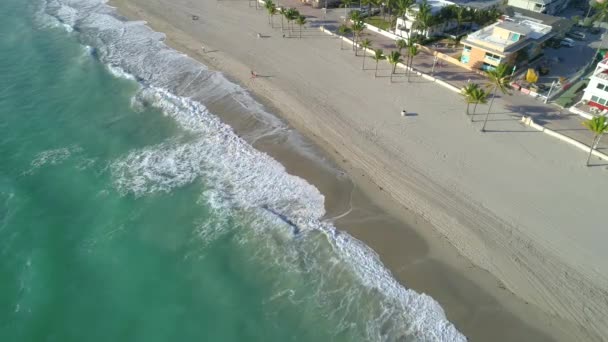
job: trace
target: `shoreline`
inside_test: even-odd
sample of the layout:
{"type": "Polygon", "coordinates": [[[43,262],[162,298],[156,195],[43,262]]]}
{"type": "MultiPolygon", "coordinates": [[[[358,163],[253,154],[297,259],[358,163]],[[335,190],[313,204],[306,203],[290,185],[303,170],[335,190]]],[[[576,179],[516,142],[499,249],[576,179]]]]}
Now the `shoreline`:
{"type": "MultiPolygon", "coordinates": [[[[435,231],[425,217],[412,212],[416,210],[403,210],[404,204],[371,179],[380,175],[371,176],[356,165],[362,162],[337,149],[337,145],[326,140],[331,132],[313,120],[306,121],[306,114],[294,114],[314,110],[295,99],[284,99],[291,96],[285,92],[278,91],[271,78],[255,80],[256,84],[247,84],[249,67],[225,54],[222,47],[209,44],[210,49],[222,48],[219,52],[203,54],[197,49],[197,39],[192,37],[135,5],[131,1],[115,0],[110,4],[117,7],[120,13],[131,19],[146,20],[152,28],[167,35],[166,44],[202,62],[209,67],[221,71],[253,93],[273,113],[286,120],[322,149],[329,158],[347,172],[356,186],[353,202],[362,202],[361,206],[369,210],[377,210],[377,206],[389,213],[379,228],[382,232],[371,232],[347,217],[337,220],[336,226],[366,243],[379,254],[383,262],[393,273],[396,279],[407,287],[429,294],[442,305],[450,321],[471,340],[483,340],[491,337],[495,340],[500,340],[495,334],[501,330],[519,330],[517,335],[504,336],[505,341],[513,339],[543,341],[546,334],[557,340],[571,340],[578,336],[567,321],[544,314],[534,306],[526,303],[512,294],[493,276],[483,269],[474,266],[449,243],[440,232],[435,231]],[[417,237],[428,250],[416,252],[425,256],[426,265],[436,263],[431,269],[403,270],[402,259],[407,256],[394,241],[406,241],[417,237]],[[474,311],[480,306],[504,320],[490,320],[490,325],[483,327],[480,321],[471,324],[463,331],[462,326],[470,317],[455,317],[463,305],[474,311]],[[451,277],[428,274],[441,270],[445,272],[454,271],[451,277]],[[444,277],[450,285],[432,283],[444,277]],[[459,295],[441,295],[454,290],[459,295]],[[526,324],[532,324],[534,328],[529,328],[526,324]],[[482,300],[477,297],[485,297],[490,298],[482,300]],[[461,277],[465,279],[452,280],[461,277]]],[[[259,149],[268,153],[284,165],[290,173],[300,176],[316,186],[327,198],[328,216],[343,212],[346,206],[344,200],[349,184],[336,185],[319,179],[327,176],[304,171],[298,166],[301,161],[280,151],[273,151],[274,144],[270,142],[253,145],[259,149]],[[339,191],[334,199],[328,197],[328,191],[332,186],[339,191]]],[[[334,131],[338,141],[341,135],[334,131]]]]}

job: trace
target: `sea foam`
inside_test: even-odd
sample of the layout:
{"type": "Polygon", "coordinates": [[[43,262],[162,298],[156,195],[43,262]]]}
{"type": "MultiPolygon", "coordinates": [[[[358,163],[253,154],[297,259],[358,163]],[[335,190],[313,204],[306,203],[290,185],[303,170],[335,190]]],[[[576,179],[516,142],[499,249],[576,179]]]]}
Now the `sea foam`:
{"type": "MultiPolygon", "coordinates": [[[[338,232],[329,222],[321,220],[325,213],[323,196],[316,188],[300,178],[289,175],[281,164],[250,146],[209,111],[203,104],[229,100],[260,121],[269,130],[274,131],[287,128],[280,120],[269,113],[240,86],[230,82],[220,73],[211,71],[200,63],[168,47],[163,43],[164,35],[153,31],[142,22],[127,22],[101,0],[46,0],[45,13],[52,15],[62,24],[72,27],[82,43],[95,49],[96,55],[117,76],[131,78],[140,83],[141,88],[133,102],[136,107],[148,104],[162,109],[165,114],[173,118],[187,134],[157,145],[133,151],[115,162],[111,167],[117,189],[122,193],[140,196],[156,192],[166,192],[202,179],[206,190],[202,197],[217,212],[238,211],[248,213],[252,219],[246,225],[264,227],[267,223],[296,225],[299,238],[285,241],[294,241],[294,248],[282,250],[280,257],[286,259],[290,253],[304,264],[303,270],[322,273],[319,278],[333,276],[336,269],[358,280],[359,286],[328,287],[328,281],[319,281],[318,301],[333,290],[341,300],[335,304],[336,312],[355,311],[363,295],[379,297],[374,316],[366,324],[366,339],[377,341],[462,341],[466,340],[446,318],[442,308],[430,297],[405,288],[396,281],[371,249],[346,233],[338,232]],[[306,248],[296,247],[306,241],[306,248]],[[317,245],[330,245],[320,250],[317,245]]],[[[201,224],[199,234],[202,238],[211,239],[221,234],[221,222],[201,224]]],[[[293,296],[293,292],[286,288],[277,295],[293,296]]],[[[343,318],[344,324],[340,329],[348,329],[352,323],[343,318]]]]}

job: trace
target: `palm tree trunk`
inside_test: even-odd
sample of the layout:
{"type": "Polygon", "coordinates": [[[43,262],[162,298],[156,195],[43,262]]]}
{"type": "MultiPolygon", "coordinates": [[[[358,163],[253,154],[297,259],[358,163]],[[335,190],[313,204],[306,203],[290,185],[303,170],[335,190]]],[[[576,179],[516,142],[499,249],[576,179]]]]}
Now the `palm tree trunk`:
{"type": "Polygon", "coordinates": [[[489,117],[490,111],[494,101],[495,97],[495,93],[497,89],[497,86],[495,86],[492,92],[492,99],[491,99],[487,114],[486,115],[483,126],[482,127],[481,132],[485,132],[485,128],[489,117]]]}
{"type": "Polygon", "coordinates": [[[395,72],[396,68],[396,64],[394,64],[393,67],[390,77],[390,81],[392,84],[392,79],[393,75],[395,72]]]}
{"type": "Polygon", "coordinates": [[[364,47],[363,52],[363,63],[362,70],[365,70],[365,64],[366,52],[364,47]]]}
{"type": "Polygon", "coordinates": [[[378,62],[379,62],[377,59],[376,64],[375,73],[374,77],[376,78],[377,76],[378,66],[378,62]]]}
{"type": "Polygon", "coordinates": [[[271,24],[271,28],[274,28],[273,17],[273,16],[272,14],[270,18],[271,24]]]}
{"type": "Polygon", "coordinates": [[[409,58],[409,64],[408,73],[408,77],[407,81],[410,82],[410,79],[411,73],[413,69],[413,56],[412,56],[410,57],[409,58]]]}
{"type": "Polygon", "coordinates": [[[476,112],[476,108],[478,104],[478,102],[476,102],[473,109],[473,113],[471,115],[471,122],[473,122],[474,116],[476,112]]]}
{"type": "Polygon", "coordinates": [[[469,110],[470,104],[467,100],[466,113],[466,115],[469,115],[470,114],[469,110]]]}
{"type": "Polygon", "coordinates": [[[344,36],[340,35],[341,42],[341,46],[340,49],[343,50],[344,36]]]}
{"type": "Polygon", "coordinates": [[[302,36],[302,25],[300,25],[299,38],[300,40],[302,36]]]}
{"type": "Polygon", "coordinates": [[[281,32],[284,33],[284,17],[285,16],[281,15],[281,32]]]}
{"type": "Polygon", "coordinates": [[[599,141],[601,137],[601,135],[595,135],[591,146],[586,164],[586,166],[590,166],[590,159],[592,155],[593,150],[596,148],[599,143],[599,141]]]}

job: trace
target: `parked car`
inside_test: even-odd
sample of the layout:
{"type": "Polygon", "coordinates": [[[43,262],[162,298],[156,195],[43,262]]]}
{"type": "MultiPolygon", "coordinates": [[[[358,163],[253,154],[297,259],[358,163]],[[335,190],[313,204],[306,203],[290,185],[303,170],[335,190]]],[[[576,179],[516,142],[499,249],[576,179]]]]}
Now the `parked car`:
{"type": "Polygon", "coordinates": [[[569,38],[565,38],[561,40],[560,45],[566,47],[573,47],[575,46],[575,42],[571,39],[569,38]]]}
{"type": "Polygon", "coordinates": [[[597,27],[590,27],[589,30],[590,33],[596,35],[600,33],[601,33],[601,29],[597,27]]]}
{"type": "Polygon", "coordinates": [[[585,34],[579,31],[572,31],[565,34],[567,35],[565,36],[579,40],[585,40],[586,36],[585,34]]]}

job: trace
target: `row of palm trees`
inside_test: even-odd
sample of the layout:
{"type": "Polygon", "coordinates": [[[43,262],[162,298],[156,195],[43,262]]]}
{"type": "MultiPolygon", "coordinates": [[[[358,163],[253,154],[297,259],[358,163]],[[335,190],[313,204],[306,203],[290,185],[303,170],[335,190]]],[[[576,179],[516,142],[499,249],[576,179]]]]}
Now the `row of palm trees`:
{"type": "Polygon", "coordinates": [[[264,7],[267,11],[268,15],[268,23],[272,26],[270,27],[274,27],[273,19],[275,15],[281,15],[281,30],[284,34],[285,30],[284,25],[284,20],[286,20],[289,33],[290,35],[293,31],[293,22],[299,26],[299,38],[303,37],[302,36],[302,30],[303,26],[307,23],[305,16],[301,15],[297,9],[293,8],[278,8],[276,4],[271,0],[264,0],[264,7]]]}
{"type": "MultiPolygon", "coordinates": [[[[374,53],[371,57],[376,63],[374,78],[378,75],[378,65],[381,60],[387,60],[392,66],[390,78],[391,83],[398,64],[403,62],[402,56],[402,50],[406,49],[407,53],[406,68],[407,72],[408,82],[410,81],[410,76],[413,69],[413,62],[414,58],[419,52],[417,44],[413,40],[409,40],[409,43],[402,39],[398,39],[394,45],[399,51],[393,51],[389,54],[385,55],[383,49],[375,49],[374,53]]],[[[337,31],[341,38],[341,50],[343,47],[344,37],[350,33],[353,33],[353,49],[357,57],[359,48],[363,49],[363,62],[362,69],[365,69],[366,51],[371,48],[372,42],[368,39],[361,39],[361,35],[365,27],[360,11],[354,11],[349,15],[352,23],[350,27],[345,24],[340,25],[337,31]]]]}

